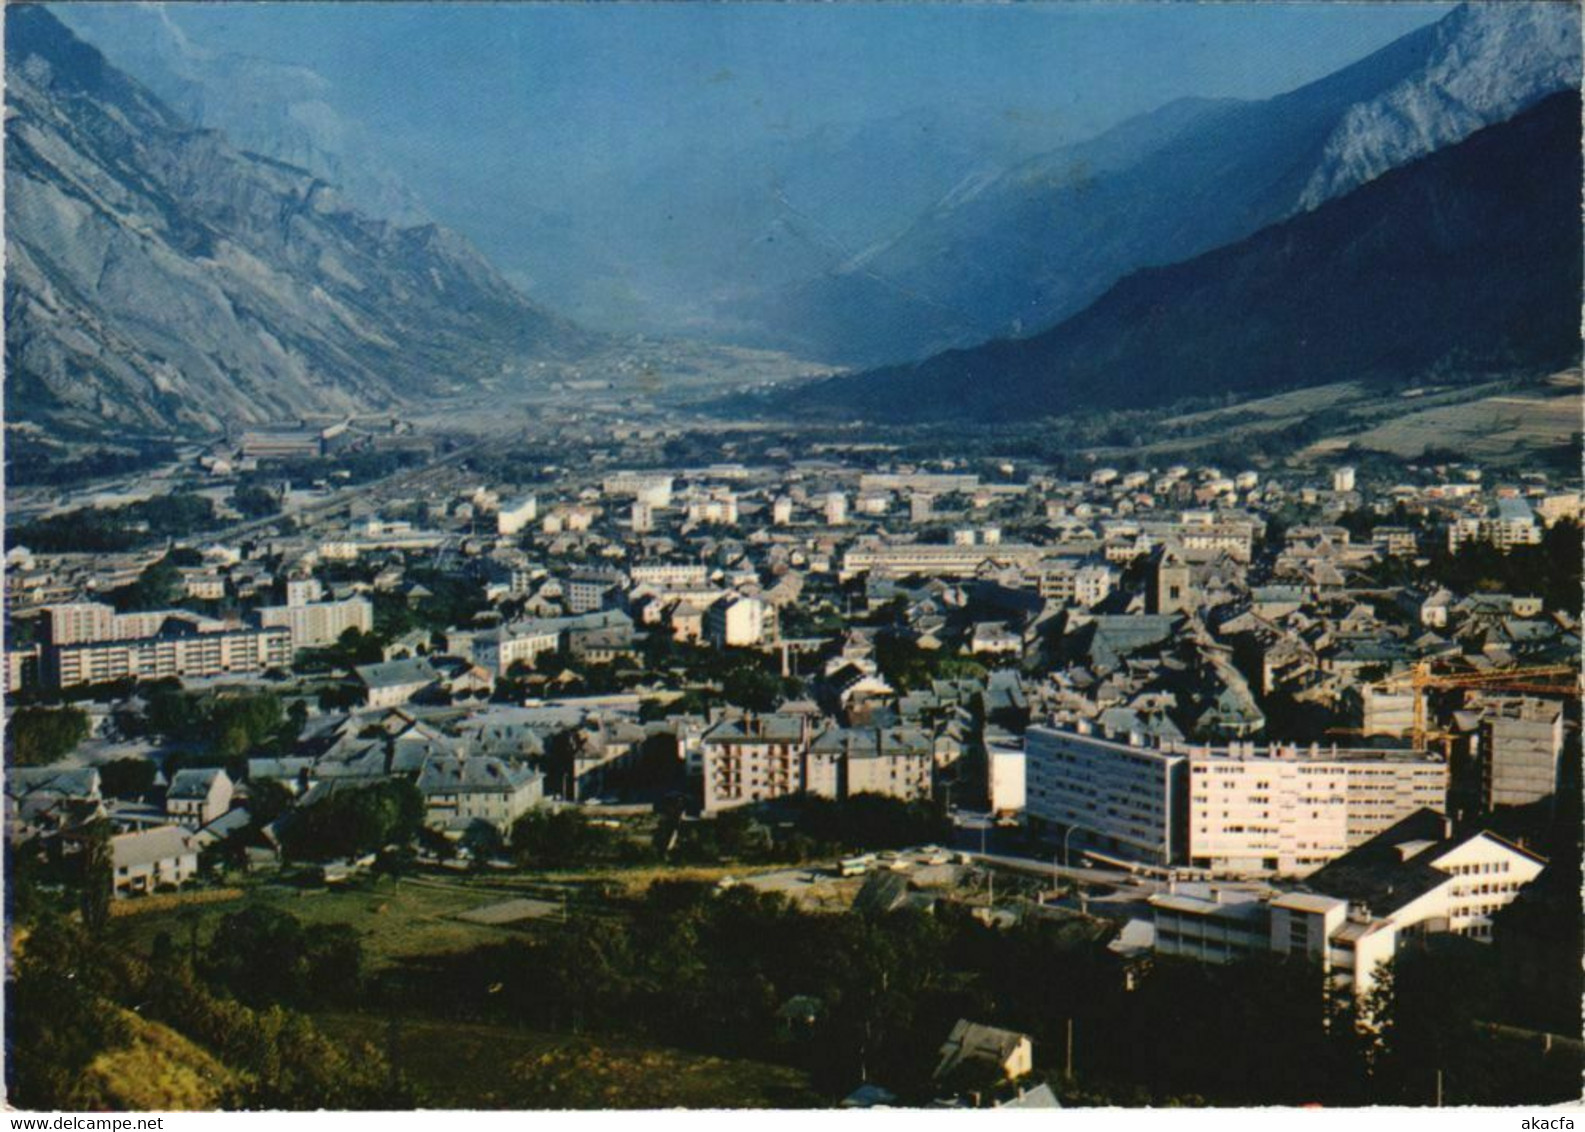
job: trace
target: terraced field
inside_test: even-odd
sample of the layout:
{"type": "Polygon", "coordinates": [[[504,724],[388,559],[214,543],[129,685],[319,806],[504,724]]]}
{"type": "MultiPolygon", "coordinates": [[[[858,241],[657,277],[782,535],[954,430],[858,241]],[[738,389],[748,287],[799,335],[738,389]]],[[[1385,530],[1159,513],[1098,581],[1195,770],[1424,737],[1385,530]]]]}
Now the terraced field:
{"type": "Polygon", "coordinates": [[[1584,426],[1581,394],[1577,385],[1548,397],[1541,391],[1527,394],[1490,396],[1462,404],[1439,406],[1410,412],[1347,438],[1365,448],[1413,458],[1429,447],[1455,450],[1481,463],[1519,463],[1541,451],[1575,443],[1584,426]]]}

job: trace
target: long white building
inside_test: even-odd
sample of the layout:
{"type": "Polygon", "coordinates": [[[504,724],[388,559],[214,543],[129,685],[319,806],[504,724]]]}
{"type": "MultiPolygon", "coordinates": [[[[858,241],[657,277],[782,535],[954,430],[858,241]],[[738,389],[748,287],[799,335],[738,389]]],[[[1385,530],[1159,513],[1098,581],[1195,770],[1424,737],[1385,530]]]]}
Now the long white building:
{"type": "Polygon", "coordinates": [[[501,504],[496,517],[498,535],[509,536],[519,533],[536,520],[538,512],[537,496],[529,495],[519,499],[501,504]]]}
{"type": "Polygon", "coordinates": [[[209,627],[198,620],[172,614],[152,635],[135,639],[84,642],[51,648],[46,654],[48,671],[57,687],[103,683],[128,678],[148,680],[170,677],[204,677],[235,674],[258,674],[273,668],[287,669],[293,657],[291,634],[287,628],[209,627]]]}
{"type": "Polygon", "coordinates": [[[633,565],[628,572],[634,585],[648,585],[670,590],[685,590],[702,588],[708,584],[709,567],[701,563],[677,562],[653,562],[633,565]]]}
{"type": "Polygon", "coordinates": [[[1337,984],[1363,997],[1374,987],[1380,965],[1392,959],[1408,939],[1425,934],[1452,933],[1483,942],[1490,941],[1492,918],[1545,869],[1546,860],[1485,830],[1471,830],[1455,836],[1445,816],[1424,809],[1407,816],[1309,877],[1303,887],[1284,891],[1212,884],[1174,885],[1172,891],[1151,898],[1155,952],[1220,963],[1264,953],[1306,955],[1322,963],[1337,984]]]}
{"type": "Polygon", "coordinates": [[[539,655],[556,650],[560,642],[562,626],[554,621],[529,621],[506,625],[494,630],[477,634],[471,640],[471,654],[474,662],[498,676],[505,676],[518,662],[532,665],[539,655]]]}
{"type": "Polygon", "coordinates": [[[922,575],[937,577],[973,577],[985,563],[1015,565],[1026,568],[1032,567],[1052,551],[1042,546],[1009,543],[957,545],[906,543],[892,544],[862,543],[847,550],[843,559],[841,578],[846,580],[864,573],[895,577],[922,575]]]}
{"type": "Polygon", "coordinates": [[[1211,746],[1159,740],[1136,733],[1111,733],[1081,721],[1071,729],[1036,726],[1027,732],[1026,811],[1033,821],[1073,832],[1076,844],[1148,863],[1186,865],[1218,875],[1305,875],[1420,810],[1445,808],[1449,768],[1436,757],[1411,751],[1256,745],[1252,743],[1211,746]]]}
{"type": "Polygon", "coordinates": [[[1247,742],[1191,756],[1188,771],[1188,865],[1220,874],[1256,874],[1303,875],[1323,865],[1424,807],[1439,811],[1445,808],[1449,767],[1439,759],[1409,751],[1305,749],[1279,745],[1261,748],[1247,742]]]}

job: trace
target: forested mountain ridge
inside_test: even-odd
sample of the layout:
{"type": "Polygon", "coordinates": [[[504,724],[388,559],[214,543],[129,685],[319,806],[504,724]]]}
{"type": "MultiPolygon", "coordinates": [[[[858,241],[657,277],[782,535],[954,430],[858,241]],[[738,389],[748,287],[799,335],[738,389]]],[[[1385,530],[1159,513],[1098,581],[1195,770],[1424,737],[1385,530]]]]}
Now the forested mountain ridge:
{"type": "Polygon", "coordinates": [[[1063,413],[1068,408],[1138,407],[1218,393],[1256,394],[1345,380],[1388,382],[1466,372],[1545,371],[1578,363],[1581,278],[1579,94],[1554,95],[1514,119],[1362,186],[1354,192],[1234,244],[1173,266],[1140,271],[1118,284],[1092,306],[1043,335],[939,355],[917,365],[888,368],[777,391],[770,400],[781,409],[899,420],[968,418],[994,420],[1063,413]]]}

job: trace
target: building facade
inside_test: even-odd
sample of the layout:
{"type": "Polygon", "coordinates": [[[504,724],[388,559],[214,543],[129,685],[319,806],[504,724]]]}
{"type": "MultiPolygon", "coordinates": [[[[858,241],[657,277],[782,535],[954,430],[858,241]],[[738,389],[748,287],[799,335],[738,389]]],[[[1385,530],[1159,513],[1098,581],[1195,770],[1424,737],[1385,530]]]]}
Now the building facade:
{"type": "Polygon", "coordinates": [[[158,679],[166,677],[206,677],[233,674],[253,674],[290,666],[294,652],[288,628],[205,627],[196,620],[173,615],[153,636],[131,639],[87,642],[52,648],[46,654],[52,681],[58,687],[103,683],[123,679],[158,679]]]}
{"type": "Polygon", "coordinates": [[[261,608],[258,612],[259,624],[267,628],[283,627],[289,631],[293,649],[316,648],[335,644],[348,629],[355,629],[362,633],[373,632],[373,605],[367,598],[353,597],[341,601],[313,602],[261,608]]]}
{"type": "Polygon", "coordinates": [[[1181,859],[1186,842],[1184,810],[1187,757],[1181,753],[1152,747],[1139,735],[1109,736],[1082,722],[1073,731],[1035,725],[1026,732],[1026,812],[1033,824],[1077,831],[1082,846],[1162,865],[1181,859]]]}

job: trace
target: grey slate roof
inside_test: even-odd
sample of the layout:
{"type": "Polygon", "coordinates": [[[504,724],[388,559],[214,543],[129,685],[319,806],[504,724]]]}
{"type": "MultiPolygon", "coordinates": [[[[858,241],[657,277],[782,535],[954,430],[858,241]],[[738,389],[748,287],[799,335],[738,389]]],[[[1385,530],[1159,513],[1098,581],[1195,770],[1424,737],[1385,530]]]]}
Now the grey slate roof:
{"type": "Polygon", "coordinates": [[[188,768],[179,771],[171,780],[167,792],[167,799],[203,800],[208,797],[212,784],[225,772],[220,768],[188,768]]]}
{"type": "Polygon", "coordinates": [[[493,757],[482,757],[463,759],[452,756],[437,756],[426,760],[419,775],[417,785],[423,794],[446,793],[496,793],[515,792],[532,782],[539,775],[527,767],[513,766],[493,757]]]}
{"type": "Polygon", "coordinates": [[[115,868],[131,868],[197,853],[187,831],[177,826],[164,826],[145,831],[120,835],[111,838],[112,861],[115,868]]]}
{"type": "Polygon", "coordinates": [[[411,658],[355,667],[355,672],[359,680],[368,688],[392,688],[415,684],[427,684],[438,679],[436,671],[427,660],[411,658]]]}

